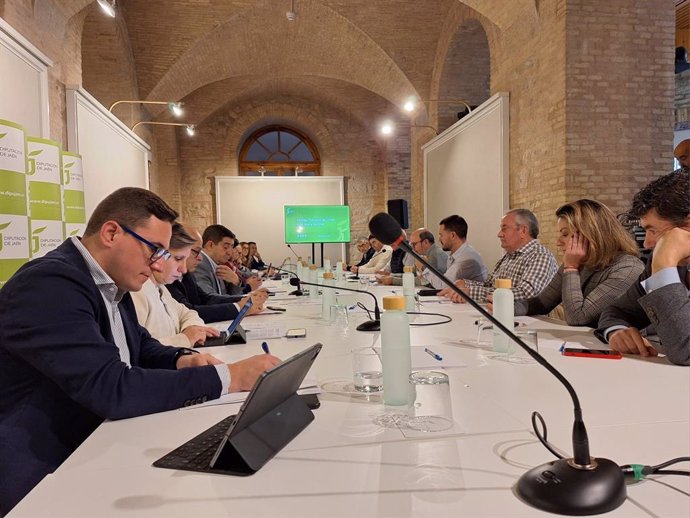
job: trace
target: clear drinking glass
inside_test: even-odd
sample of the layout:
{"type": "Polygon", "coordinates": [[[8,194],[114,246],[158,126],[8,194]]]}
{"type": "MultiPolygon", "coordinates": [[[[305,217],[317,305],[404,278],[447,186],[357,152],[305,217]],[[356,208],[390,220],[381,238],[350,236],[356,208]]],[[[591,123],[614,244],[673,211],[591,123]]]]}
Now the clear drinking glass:
{"type": "Polygon", "coordinates": [[[383,388],[383,377],[381,361],[378,353],[371,347],[356,348],[352,350],[353,372],[353,377],[354,387],[356,391],[369,393],[380,392],[383,388]]]}
{"type": "Polygon", "coordinates": [[[413,392],[414,402],[410,411],[410,415],[404,424],[410,429],[426,432],[436,432],[446,430],[453,426],[452,409],[448,375],[439,371],[419,371],[411,373],[409,380],[413,392]]]}

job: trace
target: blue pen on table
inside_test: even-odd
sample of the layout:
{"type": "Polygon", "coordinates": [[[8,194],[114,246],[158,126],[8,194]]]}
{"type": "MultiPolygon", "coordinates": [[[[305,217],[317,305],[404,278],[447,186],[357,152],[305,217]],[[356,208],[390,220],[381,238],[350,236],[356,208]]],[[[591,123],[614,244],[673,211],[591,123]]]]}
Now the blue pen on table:
{"type": "Polygon", "coordinates": [[[560,347],[559,350],[560,353],[563,353],[567,342],[565,340],[560,347]]]}
{"type": "Polygon", "coordinates": [[[262,349],[266,354],[270,354],[269,346],[267,342],[263,342],[261,345],[262,349]]]}
{"type": "Polygon", "coordinates": [[[427,348],[424,348],[424,351],[435,359],[439,361],[442,361],[442,356],[441,356],[438,354],[427,348]]]}

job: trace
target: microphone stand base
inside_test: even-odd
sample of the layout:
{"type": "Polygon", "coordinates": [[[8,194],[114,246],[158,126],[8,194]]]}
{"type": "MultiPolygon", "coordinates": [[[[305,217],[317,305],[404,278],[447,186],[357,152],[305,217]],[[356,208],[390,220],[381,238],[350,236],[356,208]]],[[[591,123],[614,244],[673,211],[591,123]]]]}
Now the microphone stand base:
{"type": "Polygon", "coordinates": [[[580,469],[573,467],[568,463],[569,459],[562,459],[547,463],[532,469],[523,475],[516,484],[517,495],[526,503],[536,508],[556,514],[579,516],[605,513],[618,507],[626,500],[626,487],[624,477],[620,467],[611,460],[600,458],[591,460],[597,465],[592,469],[580,469]]]}
{"type": "Polygon", "coordinates": [[[302,290],[298,289],[289,293],[288,295],[300,296],[304,295],[303,294],[302,290]]]}
{"type": "Polygon", "coordinates": [[[380,321],[376,320],[371,320],[364,322],[358,326],[357,326],[356,330],[361,331],[369,331],[373,332],[376,331],[380,331],[380,321]]]}

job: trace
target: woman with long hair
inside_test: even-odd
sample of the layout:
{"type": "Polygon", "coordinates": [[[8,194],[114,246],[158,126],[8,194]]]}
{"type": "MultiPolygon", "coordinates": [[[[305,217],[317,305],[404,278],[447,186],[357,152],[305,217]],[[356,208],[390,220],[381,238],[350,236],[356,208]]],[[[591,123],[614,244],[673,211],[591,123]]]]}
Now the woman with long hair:
{"type": "Polygon", "coordinates": [[[528,300],[515,302],[515,315],[547,314],[562,303],[566,322],[570,325],[595,327],[602,310],[609,305],[635,282],[644,269],[644,265],[639,259],[639,251],[634,241],[607,206],[595,200],[581,199],[561,206],[556,212],[559,235],[556,246],[563,252],[563,263],[552,280],[538,296],[528,300]]]}

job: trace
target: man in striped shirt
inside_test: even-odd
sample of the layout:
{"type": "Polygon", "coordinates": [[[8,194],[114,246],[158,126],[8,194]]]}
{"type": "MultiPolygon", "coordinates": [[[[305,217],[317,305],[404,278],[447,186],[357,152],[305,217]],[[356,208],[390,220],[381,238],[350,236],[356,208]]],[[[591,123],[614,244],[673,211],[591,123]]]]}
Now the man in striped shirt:
{"type": "MultiPolygon", "coordinates": [[[[538,242],[539,226],[535,215],[527,209],[513,209],[503,216],[497,237],[506,253],[497,263],[493,271],[485,282],[460,279],[454,283],[479,302],[485,302],[494,289],[495,280],[505,278],[512,280],[512,289],[515,300],[529,299],[538,295],[551,280],[558,268],[557,261],[548,248],[538,242]]],[[[463,300],[449,288],[445,288],[438,294],[447,296],[457,303],[463,300]]]]}

